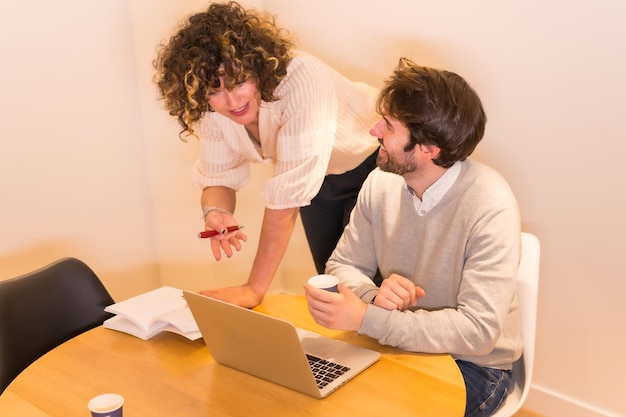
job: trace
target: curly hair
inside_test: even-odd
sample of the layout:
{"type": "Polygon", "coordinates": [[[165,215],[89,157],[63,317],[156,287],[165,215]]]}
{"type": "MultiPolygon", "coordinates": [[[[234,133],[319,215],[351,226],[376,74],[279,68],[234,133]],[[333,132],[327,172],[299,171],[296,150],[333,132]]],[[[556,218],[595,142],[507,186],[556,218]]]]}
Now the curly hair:
{"type": "Polygon", "coordinates": [[[171,116],[176,116],[183,129],[178,135],[184,142],[187,135],[196,136],[191,125],[200,119],[205,112],[212,111],[208,103],[207,95],[211,90],[220,86],[219,75],[225,76],[225,88],[232,89],[236,83],[244,81],[254,81],[261,94],[261,99],[267,102],[275,101],[274,91],[287,73],[287,67],[292,58],[291,49],[294,43],[286,29],[280,28],[276,25],[275,17],[255,10],[246,10],[234,0],[224,4],[216,3],[211,4],[207,11],[192,15],[182,25],[176,34],[172,36],[167,44],[162,44],[157,47],[157,57],[152,64],[157,71],[154,79],[166,108],[171,116]],[[223,72],[218,74],[219,67],[223,65],[223,72]]]}
{"type": "Polygon", "coordinates": [[[473,151],[483,136],[487,119],[480,99],[477,94],[462,77],[452,72],[419,66],[406,58],[401,58],[392,76],[387,79],[377,101],[377,111],[381,114],[388,114],[398,120],[410,130],[410,140],[404,151],[411,151],[417,144],[434,145],[440,148],[440,155],[432,162],[447,169],[457,161],[466,159],[473,151]]]}

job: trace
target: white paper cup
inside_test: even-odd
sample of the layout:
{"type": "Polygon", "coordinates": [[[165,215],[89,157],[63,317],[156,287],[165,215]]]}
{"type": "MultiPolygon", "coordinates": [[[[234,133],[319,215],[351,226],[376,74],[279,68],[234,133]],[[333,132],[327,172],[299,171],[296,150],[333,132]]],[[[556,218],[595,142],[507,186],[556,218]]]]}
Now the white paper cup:
{"type": "Polygon", "coordinates": [[[88,404],[88,407],[91,412],[92,417],[122,417],[124,399],[121,395],[112,393],[107,393],[105,394],[99,395],[91,399],[88,404]]]}
{"type": "Polygon", "coordinates": [[[323,289],[327,291],[334,292],[339,292],[337,287],[338,283],[338,278],[332,275],[324,274],[320,274],[322,275],[317,275],[309,278],[308,283],[312,286],[316,288],[323,289]]]}

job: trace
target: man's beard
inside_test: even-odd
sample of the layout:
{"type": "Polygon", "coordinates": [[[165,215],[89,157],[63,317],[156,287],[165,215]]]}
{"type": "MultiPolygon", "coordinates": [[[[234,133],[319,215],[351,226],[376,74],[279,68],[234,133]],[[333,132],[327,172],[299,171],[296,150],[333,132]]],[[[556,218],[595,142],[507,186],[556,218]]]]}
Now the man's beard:
{"type": "Polygon", "coordinates": [[[417,168],[416,162],[412,159],[414,148],[412,151],[406,152],[402,154],[403,157],[401,161],[395,160],[388,152],[384,151],[384,154],[380,152],[379,153],[376,161],[377,165],[381,170],[399,175],[404,175],[408,173],[414,172],[417,168]]]}

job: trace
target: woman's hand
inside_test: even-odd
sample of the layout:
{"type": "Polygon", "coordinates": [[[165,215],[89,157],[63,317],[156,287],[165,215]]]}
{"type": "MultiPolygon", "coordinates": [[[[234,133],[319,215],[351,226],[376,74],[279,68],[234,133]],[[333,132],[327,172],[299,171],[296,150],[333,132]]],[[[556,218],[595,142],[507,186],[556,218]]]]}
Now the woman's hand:
{"type": "Polygon", "coordinates": [[[201,294],[217,299],[233,304],[246,308],[253,308],[262,302],[263,296],[256,293],[248,283],[240,286],[214,289],[200,291],[201,294]]]}
{"type": "Polygon", "coordinates": [[[209,211],[205,218],[205,230],[211,230],[220,231],[217,235],[210,238],[211,242],[211,249],[215,259],[219,261],[222,255],[222,250],[229,259],[233,254],[233,246],[238,252],[242,247],[241,242],[247,242],[247,235],[240,230],[231,232],[227,232],[227,227],[237,225],[236,221],[230,213],[223,211],[209,211]]]}

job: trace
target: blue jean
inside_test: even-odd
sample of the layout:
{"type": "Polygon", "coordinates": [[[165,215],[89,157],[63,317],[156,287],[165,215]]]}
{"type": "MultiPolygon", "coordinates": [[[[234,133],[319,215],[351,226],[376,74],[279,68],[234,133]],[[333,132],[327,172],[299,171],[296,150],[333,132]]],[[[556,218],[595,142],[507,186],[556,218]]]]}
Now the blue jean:
{"type": "Polygon", "coordinates": [[[506,398],[511,382],[511,372],[492,368],[482,367],[467,361],[457,360],[456,361],[463,376],[466,388],[466,404],[465,417],[489,417],[499,408],[506,398]]]}

